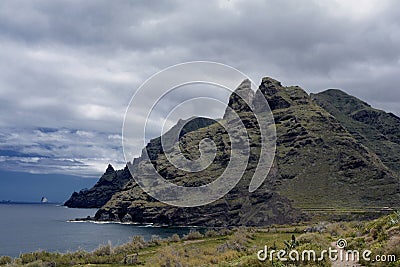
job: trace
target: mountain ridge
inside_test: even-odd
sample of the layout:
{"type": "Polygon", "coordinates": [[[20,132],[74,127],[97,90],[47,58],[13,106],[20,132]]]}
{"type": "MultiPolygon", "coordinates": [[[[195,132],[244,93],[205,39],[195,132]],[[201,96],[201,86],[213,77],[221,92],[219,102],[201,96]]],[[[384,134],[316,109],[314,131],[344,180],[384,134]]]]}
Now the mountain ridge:
{"type": "MultiPolygon", "coordinates": [[[[375,150],[368,147],[342,124],[342,120],[333,116],[321,102],[314,94],[308,95],[304,90],[297,86],[284,87],[280,82],[269,77],[264,77],[258,90],[255,94],[244,81],[235,92],[247,93],[253,108],[262,110],[264,107],[260,103],[260,97],[266,97],[274,116],[277,134],[277,152],[272,169],[262,187],[250,194],[247,189],[251,175],[258,160],[257,155],[259,149],[257,123],[247,106],[233,93],[229,100],[229,106],[236,111],[248,130],[251,143],[251,158],[243,178],[234,189],[223,198],[204,207],[192,208],[181,208],[171,207],[153,199],[141,190],[133,179],[129,180],[122,189],[112,195],[108,202],[99,209],[95,216],[95,220],[113,220],[117,221],[182,225],[220,226],[227,225],[264,225],[276,223],[288,223],[303,220],[307,217],[301,210],[312,207],[337,207],[399,206],[400,192],[398,174],[381,161],[375,150]]],[[[198,155],[197,147],[200,137],[213,137],[219,149],[216,160],[202,175],[203,179],[177,171],[169,164],[162,152],[153,141],[146,149],[153,148],[152,164],[159,170],[161,175],[175,183],[188,186],[196,186],[210,180],[213,175],[218,175],[226,165],[229,143],[226,134],[216,122],[180,136],[179,145],[189,158],[198,155]]],[[[135,173],[139,174],[145,170],[144,166],[140,166],[140,160],[135,160],[135,173]]],[[[364,108],[370,107],[366,102],[357,103],[364,108]]],[[[229,120],[229,115],[227,111],[223,119],[229,120]]],[[[395,131],[389,131],[393,136],[397,136],[395,131]]]]}
{"type": "Polygon", "coordinates": [[[356,139],[366,146],[372,149],[382,160],[387,166],[393,170],[400,176],[400,118],[392,113],[387,113],[381,110],[376,109],[367,103],[338,89],[331,89],[315,94],[311,94],[311,97],[321,106],[337,118],[356,139]]]}

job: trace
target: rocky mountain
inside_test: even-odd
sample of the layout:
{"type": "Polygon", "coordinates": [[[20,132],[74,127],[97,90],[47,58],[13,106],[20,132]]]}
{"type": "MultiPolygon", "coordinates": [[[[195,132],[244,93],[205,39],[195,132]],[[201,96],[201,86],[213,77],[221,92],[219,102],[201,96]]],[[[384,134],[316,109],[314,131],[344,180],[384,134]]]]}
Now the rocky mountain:
{"type": "Polygon", "coordinates": [[[370,105],[353,96],[349,95],[342,91],[335,89],[331,89],[317,94],[311,94],[311,97],[322,107],[331,114],[361,143],[369,148],[377,154],[385,165],[400,175],[400,118],[393,114],[372,108],[370,105]]]}
{"type": "MultiPolygon", "coordinates": [[[[304,219],[306,215],[301,210],[309,208],[355,208],[400,206],[399,174],[388,163],[390,158],[385,159],[374,147],[370,146],[357,136],[352,128],[322,103],[322,97],[309,96],[304,90],[296,86],[284,87],[276,80],[267,77],[262,80],[259,88],[262,94],[254,94],[246,80],[229,99],[229,107],[236,111],[246,128],[250,139],[250,158],[244,175],[235,188],[222,198],[205,206],[193,208],[180,208],[167,205],[157,201],[148,195],[131,179],[119,190],[113,194],[106,204],[99,209],[95,216],[95,220],[110,220],[145,223],[180,225],[224,226],[229,225],[267,225],[277,223],[288,223],[304,219]],[[263,109],[260,98],[265,96],[273,112],[276,127],[277,143],[275,161],[266,181],[255,191],[250,193],[248,188],[252,175],[259,160],[260,142],[258,124],[249,108],[238,96],[239,94],[246,97],[255,109],[263,109]]],[[[231,140],[220,123],[234,120],[227,110],[224,118],[206,126],[181,134],[178,144],[187,159],[195,159],[199,157],[198,146],[201,139],[208,138],[213,140],[217,148],[216,157],[212,164],[204,170],[196,173],[186,173],[175,168],[167,159],[159,144],[159,139],[152,140],[147,148],[151,162],[162,176],[178,185],[195,186],[206,184],[220,175],[225,169],[229,161],[231,140]]],[[[396,143],[395,116],[393,121],[378,119],[376,123],[386,125],[385,135],[391,142],[396,143]]],[[[134,175],[147,175],[148,166],[142,160],[143,156],[134,160],[134,175]]],[[[359,114],[354,116],[366,124],[373,123],[359,114]]],[[[364,128],[357,128],[362,135],[364,128]]],[[[373,134],[368,137],[373,143],[373,134]]]]}

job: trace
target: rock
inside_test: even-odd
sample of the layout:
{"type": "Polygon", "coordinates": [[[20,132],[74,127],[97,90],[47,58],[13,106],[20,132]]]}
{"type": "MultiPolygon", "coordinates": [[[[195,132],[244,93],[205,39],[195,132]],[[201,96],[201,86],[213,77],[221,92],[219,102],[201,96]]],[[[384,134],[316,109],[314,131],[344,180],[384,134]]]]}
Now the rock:
{"type": "Polygon", "coordinates": [[[106,170],[105,174],[111,174],[115,172],[115,171],[112,165],[110,164],[109,164],[106,170]]]}

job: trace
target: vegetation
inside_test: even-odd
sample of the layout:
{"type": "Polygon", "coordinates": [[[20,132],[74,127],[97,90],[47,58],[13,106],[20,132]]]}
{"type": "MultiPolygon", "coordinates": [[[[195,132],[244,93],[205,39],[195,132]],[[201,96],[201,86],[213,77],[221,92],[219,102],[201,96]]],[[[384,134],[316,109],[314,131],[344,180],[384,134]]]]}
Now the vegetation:
{"type": "Polygon", "coordinates": [[[293,250],[301,251],[308,250],[315,250],[318,256],[322,251],[330,247],[335,248],[335,243],[340,237],[347,240],[346,250],[355,250],[362,251],[367,249],[373,252],[370,258],[375,259],[375,255],[385,255],[391,262],[378,262],[366,261],[361,258],[360,263],[365,266],[400,266],[400,213],[396,212],[375,220],[362,222],[358,221],[329,223],[327,222],[308,225],[273,226],[265,228],[252,228],[246,227],[231,229],[210,229],[203,234],[194,230],[181,238],[177,234],[163,240],[155,236],[149,241],[144,241],[142,237],[136,236],[129,242],[123,245],[114,247],[111,243],[106,244],[91,252],[81,251],[63,253],[40,251],[21,254],[18,258],[0,257],[0,266],[80,266],[84,265],[99,266],[119,266],[123,265],[142,266],[294,266],[331,266],[332,262],[327,256],[321,261],[305,260],[283,262],[278,259],[275,253],[272,260],[259,261],[256,254],[266,246],[271,250],[283,250],[288,253],[293,250]]]}

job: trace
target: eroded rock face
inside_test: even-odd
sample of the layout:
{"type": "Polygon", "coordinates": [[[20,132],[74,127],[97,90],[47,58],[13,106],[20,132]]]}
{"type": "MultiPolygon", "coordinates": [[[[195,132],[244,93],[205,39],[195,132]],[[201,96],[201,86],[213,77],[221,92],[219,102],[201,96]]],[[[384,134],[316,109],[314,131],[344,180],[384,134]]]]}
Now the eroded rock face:
{"type": "MultiPolygon", "coordinates": [[[[220,226],[237,225],[259,226],[280,223],[290,223],[303,220],[305,215],[298,209],[305,208],[336,207],[399,206],[400,197],[399,180],[395,173],[384,165],[376,154],[353,136],[341,121],[325,110],[303,90],[297,86],[285,87],[279,82],[268,77],[263,79],[260,88],[262,94],[249,92],[249,84],[245,80],[238,88],[237,92],[230,97],[229,106],[237,112],[248,132],[250,139],[250,159],[244,176],[230,192],[222,198],[203,207],[189,208],[172,207],[157,201],[142,191],[133,179],[129,180],[122,189],[115,193],[111,198],[96,214],[96,220],[111,220],[174,225],[220,226]],[[277,148],[274,164],[265,182],[253,194],[248,191],[249,183],[258,161],[258,154],[260,149],[258,124],[248,106],[237,95],[242,95],[249,100],[250,106],[261,112],[266,108],[261,105],[260,97],[265,97],[268,101],[274,116],[277,134],[277,148]]],[[[229,162],[230,148],[230,141],[226,132],[217,122],[180,135],[179,146],[187,158],[195,159],[198,155],[198,142],[206,137],[212,139],[218,148],[214,162],[206,169],[198,173],[186,173],[177,169],[168,162],[162,150],[154,144],[146,147],[152,151],[152,163],[162,176],[176,184],[187,186],[198,186],[210,182],[223,172],[229,162]]],[[[147,169],[137,158],[134,175],[146,175],[147,169]]],[[[229,114],[225,114],[224,120],[232,119],[229,114]]]]}
{"type": "Polygon", "coordinates": [[[96,184],[90,189],[86,190],[82,190],[79,192],[74,192],[70,198],[70,199],[65,202],[64,205],[71,208],[99,208],[106,204],[111,198],[113,194],[119,191],[124,187],[126,183],[132,179],[132,177],[128,169],[119,170],[115,171],[113,167],[109,164],[105,172],[96,184]]]}

